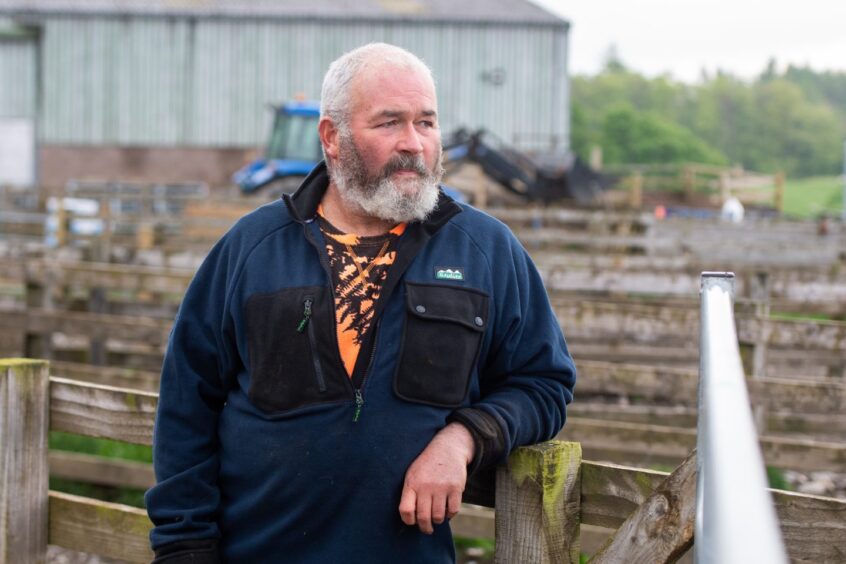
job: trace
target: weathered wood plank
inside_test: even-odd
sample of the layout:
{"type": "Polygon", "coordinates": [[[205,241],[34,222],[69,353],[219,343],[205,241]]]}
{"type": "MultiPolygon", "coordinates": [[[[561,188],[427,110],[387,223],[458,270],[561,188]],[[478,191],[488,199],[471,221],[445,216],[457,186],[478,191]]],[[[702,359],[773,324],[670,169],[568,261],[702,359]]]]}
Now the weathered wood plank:
{"type": "MultiPolygon", "coordinates": [[[[463,505],[459,514],[451,520],[451,528],[455,537],[495,540],[495,510],[488,508],[469,505],[463,505]]],[[[615,530],[582,523],[580,527],[580,548],[582,553],[591,556],[614,534],[615,530]]],[[[684,564],[692,564],[692,551],[688,551],[686,557],[679,561],[684,564]]]]}
{"type": "Polygon", "coordinates": [[[52,376],[68,379],[104,385],[113,387],[134,389],[152,392],[158,392],[160,376],[159,372],[109,366],[93,366],[89,364],[53,361],[51,365],[52,376]]]}
{"type": "MultiPolygon", "coordinates": [[[[571,352],[578,361],[593,360],[634,364],[660,365],[698,370],[698,345],[691,343],[684,345],[665,346],[660,343],[648,344],[633,344],[615,339],[603,343],[602,340],[573,338],[564,326],[571,352]]],[[[838,350],[826,351],[818,350],[810,352],[802,349],[783,350],[768,348],[764,375],[777,378],[811,379],[834,379],[843,381],[846,376],[846,367],[843,352],[838,350]]],[[[744,347],[741,343],[741,355],[744,355],[744,347]]]]}
{"type": "Polygon", "coordinates": [[[607,463],[600,463],[584,460],[581,467],[582,477],[581,519],[582,523],[616,530],[633,511],[637,509],[669,474],[664,472],[629,467],[607,463]]]}
{"type": "Polygon", "coordinates": [[[44,284],[49,279],[61,286],[69,285],[90,288],[101,288],[131,292],[174,293],[184,293],[194,274],[193,269],[183,269],[87,262],[71,262],[67,261],[55,262],[41,259],[26,261],[26,275],[29,280],[44,284]]]}
{"type": "Polygon", "coordinates": [[[677,405],[697,406],[698,370],[659,365],[630,364],[595,360],[579,360],[577,367],[579,371],[579,395],[636,396],[648,401],[669,403],[677,405]]]}
{"type": "Polygon", "coordinates": [[[570,228],[577,231],[582,231],[591,226],[596,230],[600,230],[608,232],[640,232],[645,231],[656,222],[651,214],[637,210],[584,210],[555,207],[538,208],[514,207],[507,208],[489,208],[489,212],[502,221],[513,227],[530,227],[539,223],[550,227],[565,228],[570,228]]]}
{"type": "MultiPolygon", "coordinates": [[[[635,396],[648,400],[690,406],[696,406],[699,375],[697,370],[668,367],[656,365],[652,366],[585,360],[578,363],[580,377],[579,394],[595,394],[625,396],[635,396]]],[[[842,414],[846,409],[846,383],[841,382],[768,378],[757,380],[746,380],[753,405],[760,405],[769,410],[798,413],[842,414]]]]}
{"type": "MultiPolygon", "coordinates": [[[[840,500],[769,489],[772,494],[786,547],[793,562],[842,562],[846,553],[846,500],[840,500]]],[[[581,468],[582,478],[582,524],[615,529],[637,508],[666,477],[667,473],[596,462],[584,461],[581,468]]]]}
{"type": "Polygon", "coordinates": [[[49,471],[47,463],[48,395],[48,362],[23,359],[2,359],[0,363],[0,564],[14,564],[20,562],[43,563],[46,558],[47,494],[49,471]]]}
{"type": "Polygon", "coordinates": [[[128,562],[150,562],[154,555],[150,548],[148,535],[152,525],[143,509],[51,491],[49,495],[49,543],[73,550],[100,555],[128,562]]]}
{"type": "Polygon", "coordinates": [[[765,428],[767,433],[774,436],[793,435],[799,435],[817,440],[837,442],[846,437],[846,412],[835,415],[827,414],[796,414],[788,412],[778,412],[772,411],[765,413],[765,428]]]}
{"type": "MultiPolygon", "coordinates": [[[[559,435],[558,439],[580,442],[585,453],[589,458],[619,462],[636,462],[640,464],[666,464],[677,465],[696,444],[696,429],[681,429],[663,426],[579,418],[572,417],[559,435]]],[[[843,471],[846,467],[846,443],[818,441],[808,439],[760,436],[760,444],[767,465],[786,469],[803,470],[826,470],[843,471]]]]}
{"type": "Polygon", "coordinates": [[[580,493],[579,470],[581,462],[581,447],[576,443],[560,443],[550,442],[522,448],[511,454],[507,466],[497,470],[496,503],[496,562],[504,563],[519,562],[552,563],[579,562],[579,533],[580,493]]]}
{"type": "Polygon", "coordinates": [[[571,417],[556,439],[580,442],[586,457],[596,460],[603,460],[620,463],[636,463],[640,465],[678,465],[696,444],[696,429],[680,429],[663,426],[595,420],[571,417]]]}
{"type": "Polygon", "coordinates": [[[696,506],[696,452],[692,452],[678,468],[661,482],[646,499],[620,526],[617,531],[598,551],[589,562],[597,564],[625,561],[632,563],[661,563],[674,562],[692,546],[693,540],[696,506]]]}
{"type": "Polygon", "coordinates": [[[846,562],[846,500],[841,500],[800,494],[770,489],[781,526],[782,535],[789,556],[792,562],[818,563],[823,562],[846,562]]]}
{"type": "Polygon", "coordinates": [[[139,444],[151,445],[153,426],[158,396],[153,393],[78,382],[59,378],[50,378],[50,428],[55,430],[95,437],[106,438],[139,444]]]}
{"type": "Polygon", "coordinates": [[[472,505],[462,504],[460,511],[457,515],[450,520],[450,526],[454,536],[469,538],[495,539],[495,512],[493,509],[472,505]]]}
{"type": "MultiPolygon", "coordinates": [[[[669,474],[665,472],[640,469],[611,464],[583,461],[581,467],[581,544],[583,552],[591,555],[600,544],[594,539],[608,537],[642,504],[669,474]]],[[[779,517],[786,547],[793,562],[841,562],[846,551],[846,501],[770,489],[779,517]]],[[[470,506],[474,510],[466,515],[474,520],[473,529],[464,529],[453,521],[453,528],[459,536],[471,536],[470,531],[483,538],[493,538],[494,511],[470,506]]],[[[466,505],[459,515],[468,511],[466,505]]]]}
{"type": "Polygon", "coordinates": [[[679,428],[696,428],[697,413],[695,408],[678,405],[666,405],[636,404],[604,402],[592,402],[583,395],[579,389],[579,400],[567,406],[568,417],[615,421],[655,425],[664,425],[679,428]]]}
{"type": "Polygon", "coordinates": [[[766,335],[765,343],[771,347],[842,351],[846,349],[846,323],[834,321],[814,321],[758,319],[753,317],[739,317],[737,321],[738,340],[741,342],[754,343],[762,332],[766,335]]]}
{"type": "Polygon", "coordinates": [[[582,340],[572,338],[565,326],[565,334],[572,353],[577,362],[588,360],[667,366],[694,369],[698,367],[698,349],[691,345],[690,347],[632,344],[620,342],[609,343],[603,342],[598,342],[594,339],[586,339],[582,340]]]}
{"type": "MultiPolygon", "coordinates": [[[[668,297],[693,296],[698,292],[699,273],[710,266],[688,255],[660,256],[614,254],[554,253],[534,251],[533,256],[553,297],[562,292],[577,292],[583,295],[603,293],[641,294],[647,296],[664,295],[668,297]]],[[[103,287],[111,290],[179,294],[183,293],[194,272],[193,268],[156,267],[68,261],[55,262],[41,259],[20,260],[0,259],[0,278],[22,282],[25,277],[43,284],[50,275],[60,284],[81,287],[103,287]]],[[[843,269],[813,268],[780,267],[769,265],[765,269],[771,279],[771,300],[775,311],[817,312],[842,315],[846,306],[846,273],[843,269]]],[[[750,277],[760,268],[744,262],[732,265],[724,264],[723,268],[737,274],[737,294],[739,301],[749,295],[750,277]]]]}
{"type": "Polygon", "coordinates": [[[155,484],[155,478],[152,465],[147,463],[125,460],[58,450],[50,450],[49,455],[50,476],[86,483],[117,487],[128,487],[146,490],[155,484]]]}
{"type": "MultiPolygon", "coordinates": [[[[626,403],[590,402],[580,390],[579,400],[568,406],[568,414],[573,417],[616,421],[683,428],[696,428],[697,408],[678,405],[629,404],[626,403]]],[[[846,413],[834,414],[799,414],[788,411],[767,411],[765,415],[764,433],[774,436],[789,436],[794,435],[821,441],[840,442],[846,435],[846,413]]]]}
{"type": "MultiPolygon", "coordinates": [[[[691,307],[650,303],[584,300],[561,300],[554,303],[555,314],[570,338],[588,340],[593,339],[612,340],[629,344],[643,343],[696,345],[698,338],[699,310],[691,307]]],[[[833,321],[806,321],[771,319],[763,321],[752,315],[743,313],[735,316],[740,343],[756,343],[766,327],[764,344],[773,348],[830,351],[841,351],[846,349],[846,323],[833,321]]]]}
{"type": "MultiPolygon", "coordinates": [[[[140,341],[153,346],[165,346],[169,336],[172,321],[138,316],[123,316],[78,312],[64,312],[35,309],[29,309],[23,315],[24,325],[29,333],[38,334],[65,333],[71,335],[79,335],[99,339],[105,338],[130,341],[140,341]]],[[[8,324],[4,321],[0,321],[4,325],[8,324]]]]}

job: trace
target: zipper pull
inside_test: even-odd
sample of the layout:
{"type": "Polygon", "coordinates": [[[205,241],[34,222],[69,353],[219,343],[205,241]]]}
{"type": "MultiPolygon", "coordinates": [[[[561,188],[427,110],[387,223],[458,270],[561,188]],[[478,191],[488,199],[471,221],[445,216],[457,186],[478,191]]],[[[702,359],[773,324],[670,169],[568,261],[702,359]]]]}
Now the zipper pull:
{"type": "Polygon", "coordinates": [[[360,389],[355,389],[355,411],[354,415],[353,422],[357,422],[359,420],[362,407],[364,404],[364,400],[360,389]]]}
{"type": "Polygon", "coordinates": [[[303,318],[299,324],[297,328],[297,332],[302,333],[308,323],[310,318],[312,314],[312,298],[307,298],[304,303],[304,307],[303,318]]]}

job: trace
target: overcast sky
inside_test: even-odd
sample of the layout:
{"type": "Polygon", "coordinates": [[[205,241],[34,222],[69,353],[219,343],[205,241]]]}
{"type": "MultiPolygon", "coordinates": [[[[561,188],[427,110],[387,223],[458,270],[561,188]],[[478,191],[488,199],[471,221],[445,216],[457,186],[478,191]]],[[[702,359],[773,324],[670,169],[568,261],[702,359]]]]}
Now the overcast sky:
{"type": "Polygon", "coordinates": [[[781,69],[789,63],[810,66],[816,70],[846,70],[846,0],[540,0],[531,0],[570,21],[570,64],[572,74],[596,74],[600,69],[610,46],[614,44],[622,61],[633,70],[652,76],[670,72],[676,79],[688,82],[698,81],[703,68],[713,71],[719,68],[744,78],[753,78],[764,69],[769,59],[775,57],[781,69]]]}

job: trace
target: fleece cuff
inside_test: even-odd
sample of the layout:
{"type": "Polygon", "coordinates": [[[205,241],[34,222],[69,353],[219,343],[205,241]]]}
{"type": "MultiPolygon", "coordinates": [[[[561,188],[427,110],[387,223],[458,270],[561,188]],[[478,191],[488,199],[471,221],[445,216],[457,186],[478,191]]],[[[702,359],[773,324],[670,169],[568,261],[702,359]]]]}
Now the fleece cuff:
{"type": "Polygon", "coordinates": [[[218,550],[218,543],[216,539],[202,539],[194,540],[178,541],[164,545],[155,550],[155,558],[151,564],[221,564],[221,559],[218,550]]]}
{"type": "Polygon", "coordinates": [[[473,438],[475,451],[473,459],[468,467],[468,475],[474,475],[478,470],[486,468],[500,461],[506,452],[504,434],[500,425],[494,416],[480,409],[468,407],[458,409],[448,416],[447,421],[461,423],[469,430],[473,438]]]}

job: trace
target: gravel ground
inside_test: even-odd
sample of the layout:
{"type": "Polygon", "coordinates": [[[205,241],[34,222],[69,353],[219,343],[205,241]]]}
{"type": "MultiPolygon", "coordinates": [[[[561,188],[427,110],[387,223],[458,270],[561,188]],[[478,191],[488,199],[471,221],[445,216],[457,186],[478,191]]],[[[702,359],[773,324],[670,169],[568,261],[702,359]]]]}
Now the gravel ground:
{"type": "Polygon", "coordinates": [[[841,499],[846,499],[846,474],[822,471],[806,473],[802,473],[791,471],[784,471],[784,477],[795,491],[799,493],[829,497],[841,499]]]}
{"type": "Polygon", "coordinates": [[[116,560],[99,556],[73,551],[53,545],[48,545],[47,558],[47,562],[51,564],[124,564],[123,560],[116,560]]]}

